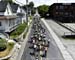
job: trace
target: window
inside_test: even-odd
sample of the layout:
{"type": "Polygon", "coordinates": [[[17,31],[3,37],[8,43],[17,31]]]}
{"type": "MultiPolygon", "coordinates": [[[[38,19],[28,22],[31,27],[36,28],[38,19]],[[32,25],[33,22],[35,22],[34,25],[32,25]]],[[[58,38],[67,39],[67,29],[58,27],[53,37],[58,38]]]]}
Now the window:
{"type": "Polygon", "coordinates": [[[63,15],[63,12],[60,12],[60,15],[63,15]]]}
{"type": "Polygon", "coordinates": [[[60,5],[60,9],[63,9],[65,7],[61,6],[60,5]]]}
{"type": "Polygon", "coordinates": [[[56,6],[56,10],[57,9],[60,7],[56,6]]]}
{"type": "Polygon", "coordinates": [[[58,15],[58,12],[55,13],[58,15]]]}
{"type": "Polygon", "coordinates": [[[13,25],[15,25],[15,20],[13,20],[13,25]]]}
{"type": "Polygon", "coordinates": [[[68,15],[70,13],[66,12],[65,11],[65,15],[68,15]]]}
{"type": "Polygon", "coordinates": [[[9,26],[11,26],[11,20],[9,20],[9,26]]]}
{"type": "Polygon", "coordinates": [[[1,22],[0,21],[0,26],[2,26],[1,22]]]}

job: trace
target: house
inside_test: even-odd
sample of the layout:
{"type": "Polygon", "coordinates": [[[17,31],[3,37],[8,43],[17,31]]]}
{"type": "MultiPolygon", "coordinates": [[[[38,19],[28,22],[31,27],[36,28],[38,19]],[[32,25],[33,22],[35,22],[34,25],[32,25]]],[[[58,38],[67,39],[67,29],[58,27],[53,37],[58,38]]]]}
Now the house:
{"type": "Polygon", "coordinates": [[[21,20],[18,18],[18,16],[16,15],[16,13],[18,9],[17,6],[15,5],[15,8],[12,9],[13,6],[11,7],[11,5],[8,3],[3,1],[0,1],[0,32],[10,32],[12,31],[18,27],[18,24],[20,24],[20,22],[21,20]],[[15,8],[16,8],[16,9],[15,8]]]}
{"type": "Polygon", "coordinates": [[[23,22],[22,21],[21,17],[17,14],[21,14],[21,9],[19,5],[15,3],[11,3],[10,6],[11,6],[12,14],[17,16],[16,20],[15,18],[15,23],[19,24],[23,22]]]}
{"type": "Polygon", "coordinates": [[[22,23],[26,22],[26,8],[25,10],[22,6],[21,8],[22,18],[22,23]]]}
{"type": "Polygon", "coordinates": [[[21,8],[17,10],[17,16],[19,16],[21,21],[22,21],[22,23],[26,22],[26,10],[24,6],[20,6],[19,8],[21,8]]]}
{"type": "Polygon", "coordinates": [[[18,16],[18,21],[19,19],[21,23],[26,22],[26,11],[23,7],[18,5],[19,4],[13,3],[11,5],[12,8],[11,8],[13,12],[13,14],[18,16]]]}
{"type": "Polygon", "coordinates": [[[70,22],[68,23],[73,22],[75,22],[75,3],[56,3],[52,4],[49,8],[49,12],[51,13],[49,13],[52,18],[58,21],[67,23],[70,22]]]}

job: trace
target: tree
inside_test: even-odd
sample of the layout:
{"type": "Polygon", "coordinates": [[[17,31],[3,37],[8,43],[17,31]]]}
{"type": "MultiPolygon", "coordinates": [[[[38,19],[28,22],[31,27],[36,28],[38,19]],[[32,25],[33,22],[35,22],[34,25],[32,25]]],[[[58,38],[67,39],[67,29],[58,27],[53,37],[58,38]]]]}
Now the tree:
{"type": "Polygon", "coordinates": [[[26,6],[28,5],[25,5],[21,7],[24,8],[26,10],[27,9],[26,6]]]}
{"type": "Polygon", "coordinates": [[[34,3],[32,1],[29,3],[29,7],[32,9],[34,7],[34,3]]]}
{"type": "Polygon", "coordinates": [[[39,14],[43,17],[45,17],[47,12],[48,12],[49,6],[47,5],[42,5],[37,7],[38,9],[39,14]]]}
{"type": "Polygon", "coordinates": [[[32,15],[34,14],[34,3],[31,1],[28,6],[30,10],[32,15]]]}

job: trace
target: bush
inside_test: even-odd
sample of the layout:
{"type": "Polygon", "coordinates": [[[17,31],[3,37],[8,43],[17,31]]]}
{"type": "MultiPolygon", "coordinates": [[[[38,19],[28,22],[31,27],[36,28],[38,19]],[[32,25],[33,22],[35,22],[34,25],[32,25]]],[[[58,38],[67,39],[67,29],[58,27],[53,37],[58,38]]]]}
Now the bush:
{"type": "Polygon", "coordinates": [[[14,44],[13,42],[8,42],[9,51],[13,48],[14,44]]]}
{"type": "Polygon", "coordinates": [[[30,19],[32,19],[32,16],[30,16],[30,19]]]}
{"type": "Polygon", "coordinates": [[[0,51],[4,51],[7,47],[7,43],[6,40],[0,38],[0,51]]]}
{"type": "Polygon", "coordinates": [[[20,24],[16,30],[10,33],[10,37],[15,38],[21,34],[25,29],[27,25],[26,23],[22,23],[24,24],[20,24]]]}
{"type": "Polygon", "coordinates": [[[0,47],[0,51],[4,51],[7,47],[5,44],[1,44],[0,47]]]}
{"type": "MultiPolygon", "coordinates": [[[[7,48],[3,51],[0,52],[0,58],[3,57],[7,56],[11,51],[12,50],[14,46],[14,42],[8,42],[7,44],[7,48]]],[[[7,58],[6,60],[8,60],[7,58]]]]}

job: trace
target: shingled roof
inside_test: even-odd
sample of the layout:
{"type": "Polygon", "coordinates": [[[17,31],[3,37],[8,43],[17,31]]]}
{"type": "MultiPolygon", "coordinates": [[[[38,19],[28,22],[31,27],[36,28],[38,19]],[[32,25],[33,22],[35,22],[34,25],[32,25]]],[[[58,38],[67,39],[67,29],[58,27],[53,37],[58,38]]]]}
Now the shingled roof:
{"type": "Polygon", "coordinates": [[[19,5],[15,3],[11,3],[10,5],[13,13],[16,13],[19,5]]]}
{"type": "Polygon", "coordinates": [[[5,12],[7,6],[7,2],[0,1],[0,12],[5,12]]]}

